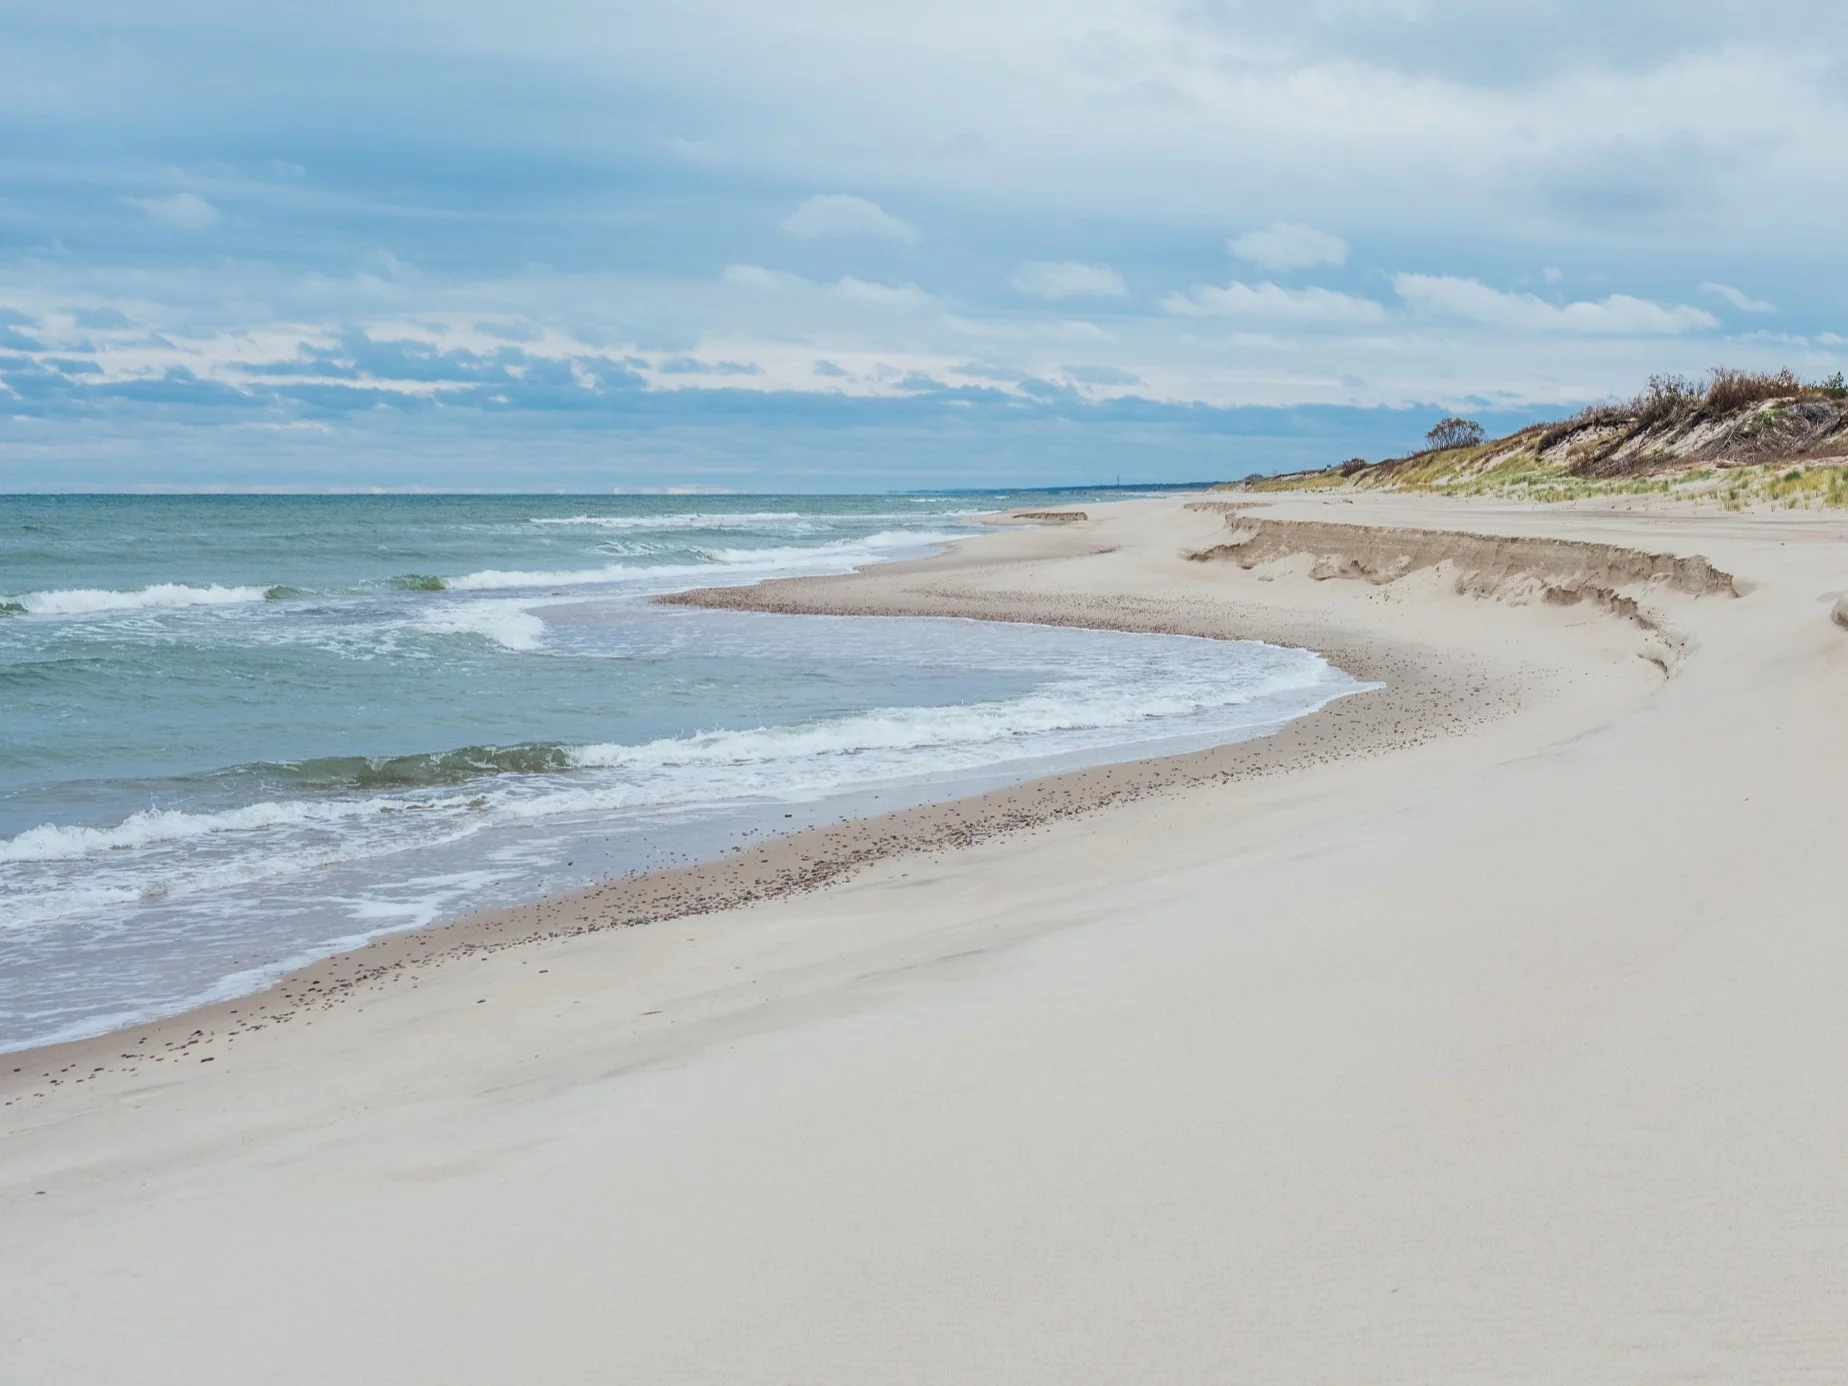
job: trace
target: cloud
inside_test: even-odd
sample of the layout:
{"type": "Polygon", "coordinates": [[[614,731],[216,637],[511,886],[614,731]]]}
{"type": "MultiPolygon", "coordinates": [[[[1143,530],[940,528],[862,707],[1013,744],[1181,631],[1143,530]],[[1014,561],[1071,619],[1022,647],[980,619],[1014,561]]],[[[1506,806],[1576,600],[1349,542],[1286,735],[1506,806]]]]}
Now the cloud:
{"type": "Polygon", "coordinates": [[[92,308],[76,308],[72,310],[73,321],[80,327],[103,330],[127,329],[133,325],[130,319],[118,309],[110,306],[92,308]]]}
{"type": "Polygon", "coordinates": [[[853,301],[878,307],[912,309],[928,305],[932,300],[930,295],[914,284],[890,285],[862,280],[850,275],[841,278],[832,288],[833,293],[853,301]]]}
{"type": "Polygon", "coordinates": [[[889,284],[846,275],[831,284],[821,284],[798,275],[749,264],[734,264],[726,267],[721,276],[722,284],[756,293],[804,297],[811,302],[826,300],[867,308],[915,310],[935,303],[933,296],[913,283],[889,284]]]}
{"type": "Polygon", "coordinates": [[[1255,285],[1234,281],[1224,286],[1196,286],[1184,294],[1172,294],[1162,302],[1167,312],[1185,317],[1220,316],[1242,320],[1317,326],[1358,326],[1383,322],[1385,310],[1373,300],[1317,287],[1290,289],[1265,280],[1255,285]]]}
{"type": "Polygon", "coordinates": [[[129,197],[124,199],[127,204],[140,210],[157,222],[180,229],[197,230],[211,226],[219,220],[220,214],[213,205],[192,192],[183,191],[166,197],[129,197]]]}
{"type": "Polygon", "coordinates": [[[1059,367],[1059,371],[1067,378],[1078,383],[1102,386],[1132,386],[1144,384],[1143,380],[1133,372],[1116,367],[1099,365],[1067,364],[1059,367]]]}
{"type": "Polygon", "coordinates": [[[1069,261],[1029,261],[1022,264],[1009,281],[1015,289],[1046,299],[1059,299],[1079,297],[1126,297],[1128,291],[1120,275],[1108,265],[1069,261]]]}
{"type": "Polygon", "coordinates": [[[670,375],[709,375],[726,376],[757,375],[762,374],[762,368],[758,364],[727,361],[710,362],[694,357],[676,356],[663,359],[655,364],[655,369],[658,373],[670,375]]]}
{"type": "Polygon", "coordinates": [[[1324,264],[1339,265],[1346,262],[1350,249],[1345,241],[1304,224],[1277,222],[1264,229],[1250,232],[1232,239],[1227,245],[1234,255],[1263,269],[1280,271],[1324,264]]]}
{"type": "Polygon", "coordinates": [[[729,264],[722,273],[721,280],[725,284],[757,291],[788,293],[812,288],[811,282],[797,275],[788,272],[767,269],[756,264],[729,264]]]}
{"type": "Polygon", "coordinates": [[[1711,189],[1723,186],[1741,161],[1742,147],[1729,141],[1704,141],[1684,131],[1660,131],[1642,135],[1583,132],[1534,158],[1515,161],[1510,170],[1527,195],[1537,199],[1540,206],[1570,224],[1637,227],[1661,223],[1669,214],[1685,214],[1710,203],[1711,189]]]}
{"type": "Polygon", "coordinates": [[[906,222],[886,212],[875,203],[847,193],[810,196],[780,223],[785,231],[806,239],[869,236],[911,243],[919,241],[919,233],[906,222]]]}
{"type": "MultiPolygon", "coordinates": [[[[1462,0],[1321,3],[941,0],[937,6],[753,6],[726,0],[537,1],[511,9],[462,0],[433,31],[414,0],[293,7],[182,0],[200,30],[181,34],[160,7],[114,5],[103,38],[86,4],[45,6],[31,45],[0,57],[0,113],[12,135],[0,221],[0,299],[25,312],[6,357],[20,400],[61,400],[133,429],[184,408],[199,441],[259,473],[241,417],[294,426],[348,398],[352,421],[390,413],[398,441],[493,410],[499,437],[552,448],[557,428],[586,428],[612,360],[640,376],[596,407],[730,411],[747,395],[766,420],[928,378],[1020,399],[1030,379],[1189,407],[1515,400],[1547,408],[1635,390],[1654,371],[1696,372],[1714,360],[1827,374],[1839,307],[1812,286],[1848,212],[1848,182],[1791,174],[1831,166],[1848,126],[1832,54],[1848,50],[1848,10],[1775,0],[1746,16],[1716,0],[1483,4],[1462,0]],[[340,345],[347,331],[427,342],[435,356],[340,345]],[[1711,288],[1702,280],[1780,305],[1777,323],[1711,288]],[[972,356],[1009,375],[979,381],[954,370],[972,356]],[[692,364],[757,368],[724,377],[692,364]],[[223,442],[204,441],[222,406],[223,442]]],[[[85,445],[37,433],[47,474],[85,445]]],[[[443,447],[413,451],[443,480],[443,447]]]]}
{"type": "Polygon", "coordinates": [[[1673,335],[1718,327],[1718,320],[1705,310],[1686,305],[1665,306],[1628,295],[1614,294],[1600,300],[1554,305],[1532,294],[1499,292],[1474,279],[1416,274],[1395,275],[1394,288],[1408,305],[1421,311],[1517,331],[1640,336],[1673,335]]]}
{"type": "Polygon", "coordinates": [[[1742,311],[1753,313],[1771,313],[1777,311],[1775,305],[1769,302],[1751,297],[1743,291],[1729,285],[1713,282],[1703,282],[1698,286],[1701,291],[1720,298],[1742,311]]]}

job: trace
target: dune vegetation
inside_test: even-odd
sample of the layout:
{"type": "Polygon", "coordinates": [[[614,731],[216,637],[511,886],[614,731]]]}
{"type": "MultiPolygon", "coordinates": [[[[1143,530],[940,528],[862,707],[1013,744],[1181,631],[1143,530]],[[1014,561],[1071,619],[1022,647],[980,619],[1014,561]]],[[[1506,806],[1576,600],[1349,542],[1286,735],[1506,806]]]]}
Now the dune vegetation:
{"type": "Polygon", "coordinates": [[[1789,371],[1754,373],[1721,367],[1699,382],[1680,376],[1657,376],[1627,402],[1594,404],[1565,420],[1531,425],[1506,436],[1489,440],[1471,420],[1450,417],[1437,424],[1420,451],[1374,463],[1358,458],[1317,470],[1250,478],[1234,485],[1242,490],[1382,489],[1456,495],[1500,495],[1549,503],[1609,495],[1661,495],[1737,509],[1752,507],[1848,507],[1848,385],[1839,372],[1822,382],[1805,383],[1789,371]]]}

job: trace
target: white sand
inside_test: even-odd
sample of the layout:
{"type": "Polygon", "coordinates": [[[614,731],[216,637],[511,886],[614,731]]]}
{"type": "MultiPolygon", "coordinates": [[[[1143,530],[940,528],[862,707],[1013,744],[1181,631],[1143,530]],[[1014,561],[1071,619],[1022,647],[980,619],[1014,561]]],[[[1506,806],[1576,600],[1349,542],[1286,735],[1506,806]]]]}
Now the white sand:
{"type": "Polygon", "coordinates": [[[868,603],[1141,599],[1372,656],[1463,670],[1486,709],[1473,729],[1371,754],[1303,755],[1291,772],[1189,787],[948,853],[893,857],[818,895],[454,960],[191,1058],[49,1087],[26,1067],[0,1087],[0,1379],[10,1386],[179,1383],[1559,1382],[1842,1381],[1848,1374],[1848,921],[1842,873],[1848,806],[1848,636],[1829,616],[1848,582],[1848,520],[1532,510],[1383,498],[1279,501],[1266,516],[1584,538],[1707,557],[1752,588],[1742,599],[1642,594],[1689,641],[1665,682],[1638,627],[1599,610],[1457,597],[1440,570],[1387,586],[1307,579],[1304,558],[1244,569],[1179,556],[1217,541],[1220,520],[1165,502],[1116,506],[1084,523],[976,541],[935,567],[861,579],[868,603]]]}

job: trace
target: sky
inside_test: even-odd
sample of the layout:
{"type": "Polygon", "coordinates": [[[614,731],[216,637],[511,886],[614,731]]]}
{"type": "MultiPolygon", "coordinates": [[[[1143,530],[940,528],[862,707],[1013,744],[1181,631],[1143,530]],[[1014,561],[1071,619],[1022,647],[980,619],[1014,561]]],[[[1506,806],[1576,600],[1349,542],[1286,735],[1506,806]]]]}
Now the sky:
{"type": "Polygon", "coordinates": [[[1840,229],[1848,215],[1848,6],[1580,0],[1170,0],[937,0],[929,6],[818,1],[332,0],[292,7],[206,0],[0,0],[0,489],[858,490],[1212,479],[1405,452],[1442,413],[1463,412],[1497,431],[1719,364],[1792,369],[1811,379],[1848,367],[1848,294],[1840,229]]]}

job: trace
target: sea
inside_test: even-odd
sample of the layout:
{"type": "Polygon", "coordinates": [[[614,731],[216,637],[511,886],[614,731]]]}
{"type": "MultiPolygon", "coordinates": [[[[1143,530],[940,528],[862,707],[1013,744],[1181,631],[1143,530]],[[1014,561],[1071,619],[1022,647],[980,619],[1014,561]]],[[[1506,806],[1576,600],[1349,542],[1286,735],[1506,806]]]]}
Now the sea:
{"type": "Polygon", "coordinates": [[[965,620],[778,615],[654,605],[656,594],[922,557],[985,528],[976,517],[1013,505],[1083,504],[1094,492],[881,496],[0,496],[0,1052],[95,1034],[259,989],[287,970],[377,937],[647,869],[716,855],[752,836],[953,797],[1051,772],[1258,736],[1359,686],[1311,652],[1253,643],[965,620]]]}

